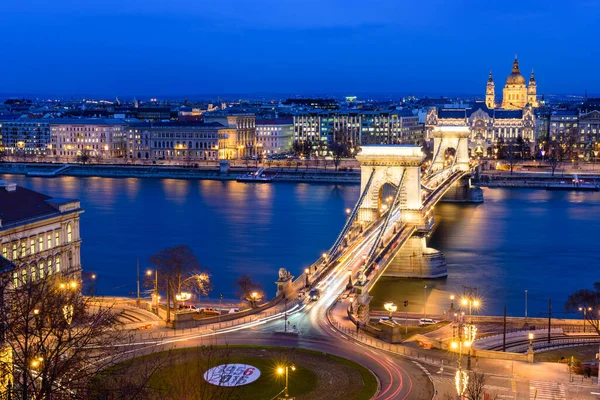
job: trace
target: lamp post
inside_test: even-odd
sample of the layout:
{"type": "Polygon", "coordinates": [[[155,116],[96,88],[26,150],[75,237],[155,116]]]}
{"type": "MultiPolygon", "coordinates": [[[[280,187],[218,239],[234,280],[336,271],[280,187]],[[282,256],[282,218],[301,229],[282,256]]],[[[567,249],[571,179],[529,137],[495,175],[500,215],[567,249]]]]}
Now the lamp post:
{"type": "Polygon", "coordinates": [[[139,306],[140,304],[140,273],[139,262],[139,258],[137,258],[136,261],[136,265],[137,285],[137,292],[136,305],[139,306]]]}
{"type": "MultiPolygon", "coordinates": [[[[153,304],[156,308],[156,314],[158,315],[159,298],[158,291],[158,269],[154,269],[155,277],[155,281],[153,297],[153,304]]],[[[147,270],[146,273],[147,277],[152,275],[152,270],[147,270]]]]}
{"type": "Polygon", "coordinates": [[[350,313],[353,314],[353,307],[354,297],[350,297],[349,299],[350,305],[350,313]]]}
{"type": "Polygon", "coordinates": [[[252,307],[254,308],[256,305],[256,299],[258,295],[258,293],[256,292],[252,292],[251,295],[252,307]]]}
{"type": "Polygon", "coordinates": [[[309,268],[305,268],[304,273],[305,271],[305,276],[306,280],[305,287],[309,287],[309,280],[310,270],[309,268]]]}
{"type": "Polygon", "coordinates": [[[525,322],[527,322],[528,316],[528,290],[525,290],[525,322]]]}
{"type": "MultiPolygon", "coordinates": [[[[473,307],[478,308],[480,304],[479,300],[475,299],[470,295],[465,297],[460,301],[463,306],[469,305],[469,324],[465,326],[465,336],[467,337],[467,341],[471,344],[474,342],[475,338],[476,331],[476,327],[472,323],[472,311],[473,307]]],[[[467,362],[467,369],[470,370],[471,368],[471,345],[469,345],[469,348],[467,362]]]]}
{"type": "MultiPolygon", "coordinates": [[[[457,363],[458,367],[457,371],[455,375],[455,387],[458,395],[460,399],[466,390],[468,383],[469,377],[467,373],[462,370],[462,349],[463,345],[462,337],[459,336],[458,341],[451,342],[451,349],[459,349],[459,355],[457,363]]],[[[464,345],[470,347],[470,343],[466,342],[465,341],[464,345]]]]}
{"type": "Polygon", "coordinates": [[[285,367],[281,366],[277,368],[277,374],[282,376],[285,372],[285,380],[284,395],[286,399],[289,398],[289,391],[288,393],[289,385],[289,370],[290,368],[293,372],[297,368],[293,364],[291,365],[286,365],[285,367]]]}
{"type": "Polygon", "coordinates": [[[426,293],[427,285],[425,285],[424,288],[424,299],[423,314],[423,318],[426,318],[426,293]]]}
{"type": "Polygon", "coordinates": [[[397,306],[392,302],[388,302],[384,304],[384,308],[389,312],[389,318],[390,322],[393,322],[392,317],[393,317],[393,313],[397,310],[397,306]]]}
{"type": "Polygon", "coordinates": [[[581,311],[582,311],[583,319],[583,331],[585,334],[586,330],[586,311],[590,311],[593,309],[590,307],[579,307],[578,310],[581,311]]]}

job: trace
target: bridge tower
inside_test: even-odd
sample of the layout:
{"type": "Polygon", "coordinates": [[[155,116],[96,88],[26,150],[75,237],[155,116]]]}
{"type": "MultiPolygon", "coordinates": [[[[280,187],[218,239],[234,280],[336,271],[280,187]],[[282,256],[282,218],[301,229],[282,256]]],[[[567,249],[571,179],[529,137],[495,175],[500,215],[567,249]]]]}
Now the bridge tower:
{"type": "Polygon", "coordinates": [[[412,145],[372,145],[361,147],[361,151],[355,156],[361,166],[361,192],[365,196],[360,205],[357,218],[359,223],[368,223],[376,220],[381,216],[382,208],[386,206],[384,195],[384,185],[390,185],[395,189],[402,183],[400,197],[403,221],[410,222],[417,222],[421,219],[420,210],[422,206],[421,181],[421,166],[424,156],[420,146],[412,145]]]}
{"type": "Polygon", "coordinates": [[[469,165],[468,142],[470,134],[469,126],[437,126],[433,128],[432,135],[434,142],[432,166],[432,171],[437,171],[443,169],[446,164],[454,163],[461,171],[469,171],[469,165]],[[454,159],[450,159],[446,158],[446,152],[450,149],[454,149],[454,159]]]}

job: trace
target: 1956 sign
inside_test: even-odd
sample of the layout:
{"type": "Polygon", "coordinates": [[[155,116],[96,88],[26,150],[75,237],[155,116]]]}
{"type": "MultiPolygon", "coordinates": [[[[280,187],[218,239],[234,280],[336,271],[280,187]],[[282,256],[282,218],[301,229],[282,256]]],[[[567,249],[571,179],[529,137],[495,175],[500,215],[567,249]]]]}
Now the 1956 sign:
{"type": "Polygon", "coordinates": [[[246,385],[255,381],[260,377],[260,370],[250,365],[242,364],[224,364],[210,369],[204,373],[204,379],[211,384],[219,386],[225,386],[229,387],[246,385]]]}

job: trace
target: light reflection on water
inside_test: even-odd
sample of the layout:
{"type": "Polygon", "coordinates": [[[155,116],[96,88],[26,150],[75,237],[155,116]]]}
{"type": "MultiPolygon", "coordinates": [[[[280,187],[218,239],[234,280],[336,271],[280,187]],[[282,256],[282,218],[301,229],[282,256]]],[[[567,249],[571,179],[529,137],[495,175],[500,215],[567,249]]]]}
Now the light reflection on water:
{"type": "Polygon", "coordinates": [[[352,205],[358,196],[359,186],[290,184],[246,184],[234,182],[179,180],[175,179],[93,178],[60,177],[52,178],[36,178],[6,175],[0,179],[9,179],[32,189],[57,197],[79,198],[85,211],[82,217],[82,262],[85,270],[98,273],[99,294],[125,295],[136,288],[135,264],[138,256],[143,270],[148,266],[147,259],[153,253],[166,247],[187,243],[193,249],[201,264],[211,270],[215,287],[212,298],[222,292],[227,299],[234,296],[232,284],[239,274],[248,273],[261,283],[270,295],[274,295],[278,269],[283,266],[296,275],[320,256],[334,241],[345,220],[344,210],[352,205]]]}
{"type": "Polygon", "coordinates": [[[564,303],[568,294],[580,288],[591,287],[592,283],[600,280],[597,269],[600,258],[597,251],[597,233],[600,228],[600,193],[582,192],[555,192],[525,189],[484,189],[485,204],[477,205],[440,204],[435,209],[436,230],[427,244],[443,252],[448,262],[449,274],[448,279],[423,281],[388,279],[381,281],[373,293],[375,307],[388,299],[403,305],[403,300],[409,300],[409,311],[422,312],[424,300],[423,286],[427,285],[427,310],[440,313],[449,308],[451,293],[463,293],[463,286],[477,286],[483,299],[485,313],[501,314],[505,303],[509,315],[523,316],[525,312],[525,290],[528,289],[528,315],[533,316],[544,316],[548,307],[548,298],[552,296],[553,316],[564,317],[564,303]]]}
{"type": "MultiPolygon", "coordinates": [[[[220,291],[227,297],[233,297],[232,283],[240,273],[251,273],[273,296],[278,268],[285,267],[297,274],[319,257],[333,242],[344,222],[346,208],[353,206],[359,194],[359,186],[296,184],[248,184],[214,181],[58,177],[54,178],[29,178],[22,176],[3,176],[27,187],[57,197],[79,197],[86,212],[82,215],[82,253],[84,269],[99,273],[100,294],[125,294],[135,289],[135,260],[138,256],[144,269],[147,265],[147,258],[158,249],[181,244],[191,245],[201,264],[210,268],[215,285],[214,298],[220,291]]],[[[600,278],[596,272],[600,257],[597,251],[597,233],[600,229],[600,193],[564,192],[518,189],[484,189],[485,203],[478,205],[440,204],[435,209],[436,229],[427,245],[445,253],[449,268],[449,278],[441,280],[415,280],[381,279],[373,292],[373,307],[389,300],[395,301],[402,310],[403,300],[409,300],[409,311],[423,311],[423,286],[427,285],[427,312],[440,312],[449,305],[449,293],[462,293],[463,285],[478,287],[483,298],[484,312],[499,314],[506,303],[509,315],[524,315],[524,289],[529,291],[529,315],[538,316],[547,310],[548,296],[553,298],[553,315],[561,318],[566,295],[579,288],[587,287],[600,278]]]]}

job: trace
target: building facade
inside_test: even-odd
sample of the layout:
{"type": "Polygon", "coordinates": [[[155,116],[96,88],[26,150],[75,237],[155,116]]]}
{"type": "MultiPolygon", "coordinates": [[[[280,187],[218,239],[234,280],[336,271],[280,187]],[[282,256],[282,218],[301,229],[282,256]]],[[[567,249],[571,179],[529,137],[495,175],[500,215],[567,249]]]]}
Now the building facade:
{"type": "Polygon", "coordinates": [[[320,111],[300,113],[294,116],[294,140],[328,144],[335,142],[344,143],[351,147],[369,144],[386,144],[413,143],[422,139],[423,128],[419,123],[418,116],[409,111],[400,110],[363,111],[361,110],[348,110],[344,111],[320,111]]]}
{"type": "Polygon", "coordinates": [[[0,147],[9,155],[43,156],[47,154],[50,147],[51,141],[50,127],[47,120],[19,118],[19,119],[8,121],[0,121],[0,147]]]}
{"type": "Polygon", "coordinates": [[[534,136],[536,120],[532,107],[528,106],[521,110],[489,109],[484,102],[475,102],[473,107],[466,109],[438,109],[434,107],[429,109],[426,121],[426,128],[430,133],[434,126],[468,126],[470,131],[469,144],[469,149],[472,155],[489,157],[493,156],[493,148],[500,143],[516,142],[519,137],[533,147],[535,140],[534,136]]]}
{"type": "Polygon", "coordinates": [[[256,141],[259,154],[265,155],[282,153],[290,151],[292,147],[294,136],[293,119],[270,119],[256,120],[256,141]]]}
{"type": "Polygon", "coordinates": [[[238,113],[223,111],[218,111],[204,114],[204,123],[218,123],[227,129],[220,132],[218,145],[219,159],[227,160],[230,159],[237,159],[255,156],[257,151],[256,140],[256,118],[254,114],[250,113],[238,113]]]}
{"type": "Polygon", "coordinates": [[[2,274],[9,277],[15,287],[56,274],[60,274],[76,281],[81,281],[80,236],[80,215],[83,211],[78,200],[68,199],[56,199],[5,181],[0,181],[0,260],[5,267],[2,274]]]}
{"type": "Polygon", "coordinates": [[[51,155],[63,161],[73,160],[84,155],[95,158],[102,159],[124,158],[126,153],[125,133],[126,121],[119,119],[57,119],[50,121],[51,143],[51,155]]]}
{"type": "Polygon", "coordinates": [[[126,153],[128,159],[141,160],[161,160],[179,163],[185,163],[201,161],[218,161],[218,153],[219,135],[222,135],[229,130],[219,123],[189,122],[146,123],[131,123],[126,129],[126,153]]]}

